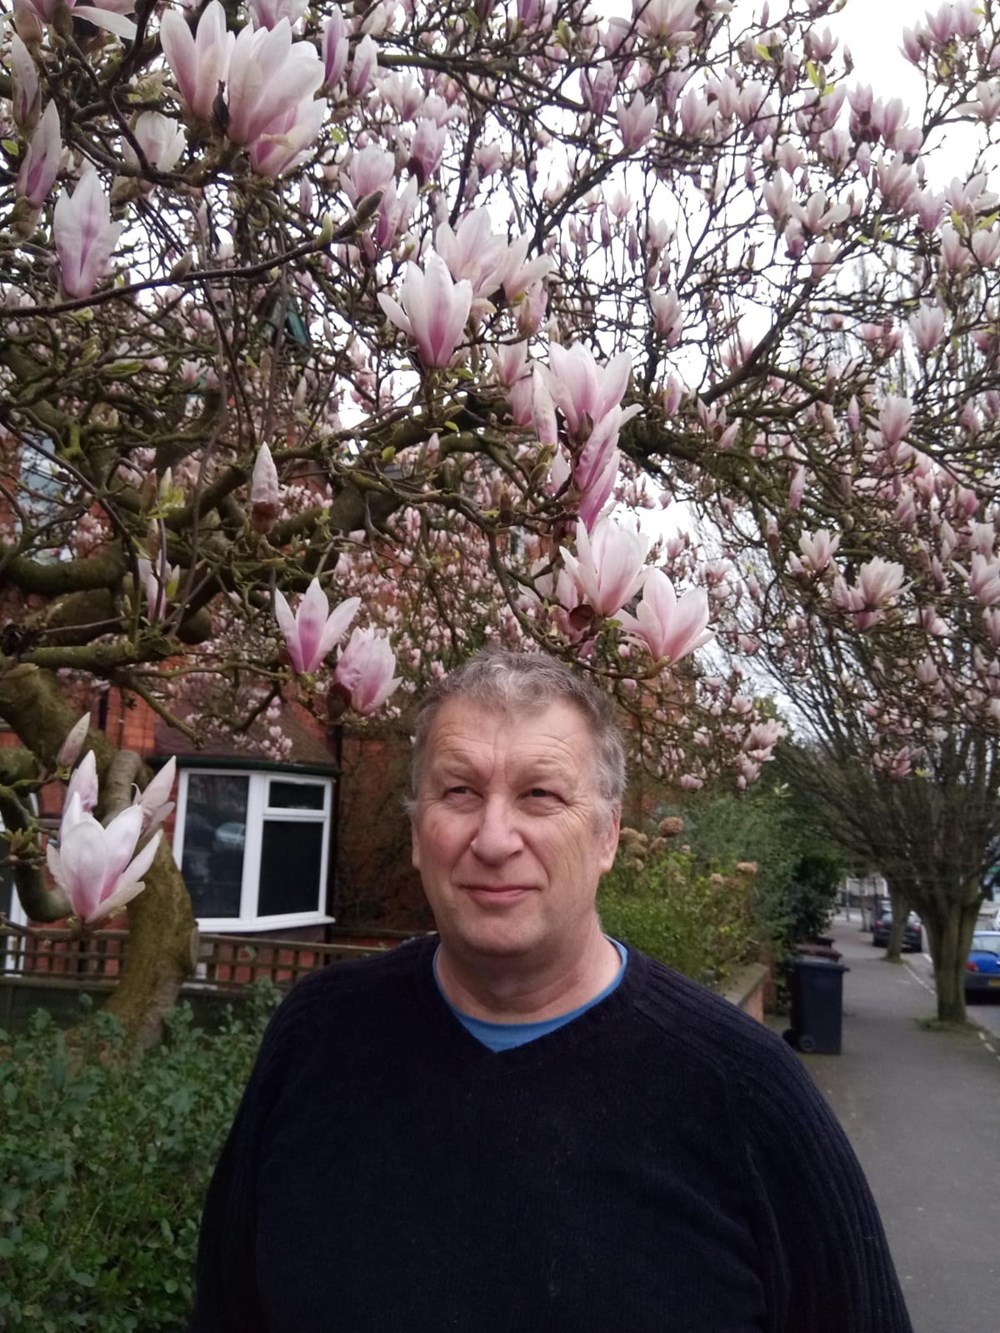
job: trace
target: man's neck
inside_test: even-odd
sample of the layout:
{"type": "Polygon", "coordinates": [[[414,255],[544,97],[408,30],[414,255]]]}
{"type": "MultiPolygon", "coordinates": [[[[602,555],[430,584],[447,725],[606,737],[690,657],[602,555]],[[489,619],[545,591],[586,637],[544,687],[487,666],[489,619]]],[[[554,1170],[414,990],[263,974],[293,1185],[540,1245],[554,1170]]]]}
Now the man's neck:
{"type": "Polygon", "coordinates": [[[480,956],[468,959],[457,955],[442,942],[436,958],[437,979],[447,999],[455,1008],[472,1017],[496,1023],[516,1023],[535,1022],[560,1016],[584,1005],[608,987],[619,973],[621,958],[614,944],[602,934],[595,920],[595,930],[576,960],[551,959],[544,962],[500,957],[484,959],[480,956]]]}

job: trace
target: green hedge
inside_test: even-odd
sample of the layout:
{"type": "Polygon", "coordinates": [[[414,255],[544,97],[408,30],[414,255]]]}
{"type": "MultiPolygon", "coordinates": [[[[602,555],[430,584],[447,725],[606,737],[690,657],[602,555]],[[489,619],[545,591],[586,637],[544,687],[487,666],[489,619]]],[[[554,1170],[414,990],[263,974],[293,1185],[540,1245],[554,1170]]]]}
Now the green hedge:
{"type": "Polygon", "coordinates": [[[751,908],[753,867],[727,873],[698,871],[689,850],[663,845],[663,839],[644,839],[631,830],[625,830],[617,864],[602,882],[597,901],[602,925],[608,934],[663,961],[689,977],[715,987],[721,986],[737,966],[758,954],[759,939],[751,908]]]}
{"type": "Polygon", "coordinates": [[[130,1059],[115,1021],[104,1013],[91,1017],[67,1039],[45,1011],[37,1011],[23,1036],[0,1035],[0,1329],[52,1333],[81,1329],[102,1333],[183,1329],[192,1304],[194,1259],[201,1206],[211,1169],[233,1116],[276,994],[270,987],[230,1013],[219,1032],[211,1036],[193,1026],[189,1006],[181,1005],[170,1014],[165,1042],[140,1056],[130,1059]]]}

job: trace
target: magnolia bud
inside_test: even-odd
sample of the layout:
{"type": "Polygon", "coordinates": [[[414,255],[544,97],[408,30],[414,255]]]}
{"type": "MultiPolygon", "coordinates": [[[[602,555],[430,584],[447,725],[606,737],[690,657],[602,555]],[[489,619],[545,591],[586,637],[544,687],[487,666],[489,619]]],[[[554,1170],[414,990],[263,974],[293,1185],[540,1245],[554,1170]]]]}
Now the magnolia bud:
{"type": "Polygon", "coordinates": [[[269,531],[280,512],[280,495],[277,471],[267,444],[261,443],[253,469],[251,488],[251,523],[255,530],[262,533],[269,531]]]}
{"type": "Polygon", "coordinates": [[[89,709],[74,725],[66,737],[56,756],[56,762],[59,767],[71,767],[79,756],[89,730],[91,716],[89,709]]]}

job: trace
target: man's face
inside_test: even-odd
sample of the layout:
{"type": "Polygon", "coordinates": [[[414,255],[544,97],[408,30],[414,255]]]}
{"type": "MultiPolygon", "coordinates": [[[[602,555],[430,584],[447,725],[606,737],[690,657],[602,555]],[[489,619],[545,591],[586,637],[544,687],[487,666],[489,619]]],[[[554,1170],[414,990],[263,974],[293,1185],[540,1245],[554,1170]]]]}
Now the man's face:
{"type": "Polygon", "coordinates": [[[594,744],[585,719],[573,705],[560,701],[523,716],[511,716],[456,696],[441,707],[431,729],[413,824],[413,863],[419,871],[446,951],[469,962],[479,957],[572,962],[578,947],[593,934],[597,882],[613,863],[620,825],[617,811],[609,812],[597,793],[594,744]]]}

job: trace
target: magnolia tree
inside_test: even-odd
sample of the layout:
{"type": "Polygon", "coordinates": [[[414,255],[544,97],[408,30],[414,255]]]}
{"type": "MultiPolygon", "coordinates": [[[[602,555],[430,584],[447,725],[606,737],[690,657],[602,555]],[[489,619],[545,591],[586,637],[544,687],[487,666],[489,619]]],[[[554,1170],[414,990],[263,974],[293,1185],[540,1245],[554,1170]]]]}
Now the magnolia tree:
{"type": "Polygon", "coordinates": [[[918,700],[907,715],[905,755],[884,753],[882,719],[872,714],[869,682],[879,668],[828,643],[815,651],[826,658],[826,667],[806,680],[785,677],[783,683],[794,689],[801,741],[779,749],[780,775],[795,788],[797,806],[823,836],[842,847],[859,867],[879,870],[885,877],[893,906],[894,927],[890,943],[898,954],[903,924],[910,909],[920,912],[934,963],[938,1017],[946,1022],[964,1020],[964,967],[982,896],[982,884],[1000,833],[1000,747],[984,728],[953,722],[929,735],[921,727],[924,711],[918,700]]]}
{"type": "Polygon", "coordinates": [[[750,783],[780,735],[720,653],[694,651],[711,631],[744,654],[765,642],[797,652],[797,616],[839,632],[891,633],[872,703],[893,717],[920,643],[944,646],[961,623],[980,643],[946,685],[940,726],[990,727],[995,641],[977,590],[1000,584],[993,513],[991,440],[997,414],[996,213],[982,172],[999,102],[993,7],[948,3],[902,36],[907,57],[926,74],[927,104],[915,114],[851,80],[824,18],[840,1],[636,0],[612,18],[579,0],[381,1],[316,14],[301,0],[249,0],[246,6],[18,1],[3,31],[0,400],[4,630],[0,646],[0,713],[22,743],[4,759],[3,808],[22,888],[36,921],[65,912],[65,871],[88,815],[114,843],[96,901],[144,881],[129,907],[133,958],[115,1003],[139,1027],[167,1001],[189,965],[190,906],[165,846],[135,853],[133,802],[147,775],[94,732],[95,804],[67,804],[52,882],[44,877],[26,797],[53,774],[75,714],[64,693],[111,684],[139,698],[196,742],[261,721],[281,751],[280,710],[295,698],[329,717],[393,707],[484,639],[535,644],[580,660],[630,711],[637,756],[690,790],[722,771],[750,783]],[[933,143],[960,121],[971,127],[970,165],[953,182],[932,184],[933,143]],[[707,556],[672,511],[705,515],[722,555],[707,556]]]}

